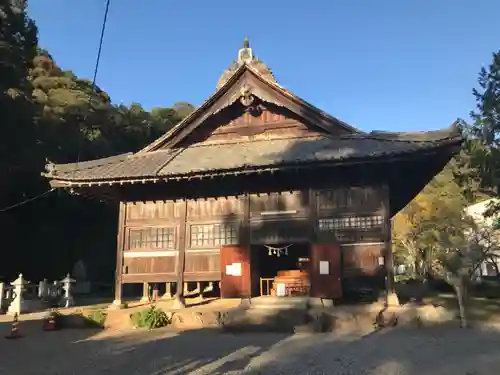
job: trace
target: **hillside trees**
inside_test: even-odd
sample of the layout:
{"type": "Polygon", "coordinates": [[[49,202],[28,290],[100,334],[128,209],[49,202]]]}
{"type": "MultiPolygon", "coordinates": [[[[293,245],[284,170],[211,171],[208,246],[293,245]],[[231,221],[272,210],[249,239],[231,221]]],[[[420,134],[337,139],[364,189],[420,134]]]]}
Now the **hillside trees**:
{"type": "Polygon", "coordinates": [[[23,182],[36,166],[36,161],[33,155],[38,146],[39,131],[36,110],[31,99],[32,86],[28,78],[28,74],[32,60],[36,56],[37,32],[34,22],[25,15],[25,10],[21,5],[14,7],[1,2],[0,7],[0,113],[3,135],[0,140],[0,174],[2,178],[0,193],[0,204],[4,206],[13,201],[18,200],[31,192],[28,184],[19,184],[19,180],[23,182]]]}
{"type": "MultiPolygon", "coordinates": [[[[72,71],[61,69],[50,53],[38,47],[36,24],[26,14],[25,5],[14,7],[11,2],[0,2],[0,114],[2,130],[0,153],[0,210],[47,191],[49,187],[40,174],[47,159],[61,163],[104,157],[140,149],[179,122],[187,112],[180,113],[172,108],[157,108],[150,112],[137,103],[129,105],[114,105],[108,94],[90,81],[77,77],[72,71]]],[[[68,196],[64,191],[58,191],[28,204],[0,212],[4,246],[0,268],[0,278],[10,278],[21,271],[32,279],[60,277],[67,273],[78,259],[84,259],[89,266],[89,275],[95,278],[112,278],[114,267],[113,253],[117,223],[115,207],[77,196],[68,196]]],[[[186,104],[180,107],[184,110],[190,105],[186,104]]]]}

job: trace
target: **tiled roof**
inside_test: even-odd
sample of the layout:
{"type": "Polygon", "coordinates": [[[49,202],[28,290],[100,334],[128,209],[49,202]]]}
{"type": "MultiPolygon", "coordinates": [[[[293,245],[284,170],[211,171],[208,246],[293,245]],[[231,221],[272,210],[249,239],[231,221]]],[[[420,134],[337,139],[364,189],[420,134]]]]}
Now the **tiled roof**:
{"type": "Polygon", "coordinates": [[[115,157],[75,164],[51,165],[45,175],[51,179],[73,181],[103,181],[138,178],[160,178],[241,170],[258,169],[334,161],[341,162],[357,159],[380,157],[417,152],[434,148],[453,143],[459,143],[462,138],[449,132],[440,134],[431,132],[418,135],[376,132],[368,134],[346,136],[335,138],[303,138],[264,140],[249,142],[204,145],[200,144],[183,149],[155,151],[121,155],[115,157]]]}

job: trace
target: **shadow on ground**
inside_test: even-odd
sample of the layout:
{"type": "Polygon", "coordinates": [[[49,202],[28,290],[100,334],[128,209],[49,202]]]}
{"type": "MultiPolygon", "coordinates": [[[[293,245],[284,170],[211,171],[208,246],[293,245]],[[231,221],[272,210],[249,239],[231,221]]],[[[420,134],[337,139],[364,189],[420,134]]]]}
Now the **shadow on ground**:
{"type": "Polygon", "coordinates": [[[379,375],[462,375],[471,374],[496,375],[500,366],[500,331],[492,329],[460,329],[456,327],[410,328],[385,329],[375,332],[352,330],[344,330],[326,334],[312,334],[294,335],[287,333],[223,333],[208,329],[202,329],[176,333],[168,329],[113,332],[90,329],[68,329],[55,332],[43,332],[41,321],[21,322],[21,331],[25,337],[15,340],[7,340],[2,338],[11,326],[5,322],[1,326],[0,350],[2,354],[0,365],[0,374],[42,375],[47,374],[130,374],[153,375],[222,374],[310,374],[327,373],[332,375],[345,373],[379,375]]]}

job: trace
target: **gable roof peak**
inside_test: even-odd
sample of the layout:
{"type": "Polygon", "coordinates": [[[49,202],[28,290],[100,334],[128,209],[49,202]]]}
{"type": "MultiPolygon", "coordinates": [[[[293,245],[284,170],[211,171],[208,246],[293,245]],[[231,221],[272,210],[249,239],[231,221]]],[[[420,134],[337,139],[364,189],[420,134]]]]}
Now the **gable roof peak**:
{"type": "Polygon", "coordinates": [[[253,50],[250,46],[249,42],[248,37],[244,37],[243,46],[238,50],[237,59],[230,66],[222,75],[219,80],[217,85],[217,89],[220,89],[234,74],[239,68],[245,65],[252,68],[254,72],[255,72],[270,82],[277,83],[277,82],[271,70],[258,58],[253,54],[253,50]]]}

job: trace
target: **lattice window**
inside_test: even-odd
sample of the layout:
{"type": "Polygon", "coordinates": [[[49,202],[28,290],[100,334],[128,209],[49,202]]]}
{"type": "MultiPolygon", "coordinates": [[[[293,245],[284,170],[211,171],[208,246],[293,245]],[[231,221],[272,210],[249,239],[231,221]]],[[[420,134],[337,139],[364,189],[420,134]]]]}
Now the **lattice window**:
{"type": "Polygon", "coordinates": [[[223,245],[238,244],[239,228],[238,224],[209,224],[207,225],[192,225],[190,229],[190,248],[215,248],[223,245]]]}
{"type": "Polygon", "coordinates": [[[129,234],[129,249],[139,249],[143,248],[156,249],[175,249],[175,228],[153,227],[151,228],[130,229],[129,234]]]}
{"type": "Polygon", "coordinates": [[[383,217],[379,215],[374,216],[347,217],[337,218],[319,219],[318,226],[321,231],[332,231],[342,229],[366,229],[378,227],[382,226],[383,222],[383,217]]]}

